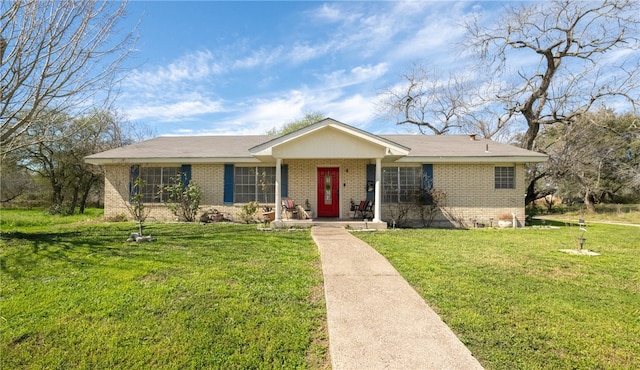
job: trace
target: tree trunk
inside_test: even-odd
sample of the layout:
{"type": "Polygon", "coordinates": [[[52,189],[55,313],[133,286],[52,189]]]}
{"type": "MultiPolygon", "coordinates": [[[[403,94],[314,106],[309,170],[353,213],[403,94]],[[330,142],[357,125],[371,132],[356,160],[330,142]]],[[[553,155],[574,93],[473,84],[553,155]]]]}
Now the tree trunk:
{"type": "Polygon", "coordinates": [[[528,128],[524,135],[520,146],[525,149],[534,150],[534,144],[540,128],[540,124],[534,121],[530,121],[527,118],[528,124],[528,128]]]}
{"type": "MultiPolygon", "coordinates": [[[[522,139],[521,146],[523,149],[533,150],[534,146],[534,143],[539,131],[540,125],[538,122],[527,119],[528,123],[528,128],[522,139]]],[[[535,186],[537,181],[540,178],[534,174],[530,176],[525,197],[525,205],[529,204],[536,200],[535,186]]]]}
{"type": "Polygon", "coordinates": [[[531,204],[536,200],[536,196],[535,187],[537,179],[536,176],[532,176],[529,178],[525,200],[525,205],[527,205],[531,204]]]}
{"type": "Polygon", "coordinates": [[[589,188],[586,188],[585,191],[583,199],[584,201],[585,206],[589,212],[591,212],[595,211],[595,207],[592,201],[591,196],[591,192],[589,188]]]}
{"type": "Polygon", "coordinates": [[[82,198],[81,196],[79,207],[79,213],[83,215],[86,207],[86,203],[91,190],[94,183],[97,179],[96,177],[92,175],[91,177],[83,187],[82,198]]]}
{"type": "Polygon", "coordinates": [[[80,200],[79,207],[79,214],[84,214],[84,213],[86,206],[86,202],[90,191],[88,190],[90,189],[85,189],[80,200]]]}
{"type": "Polygon", "coordinates": [[[52,189],[51,206],[51,213],[56,214],[61,212],[64,199],[63,190],[63,186],[60,184],[58,184],[54,176],[51,180],[52,189]]]}
{"type": "Polygon", "coordinates": [[[78,197],[79,189],[76,185],[76,187],[73,187],[72,196],[72,198],[67,212],[69,213],[67,214],[73,215],[75,212],[75,208],[77,207],[78,201],[78,197]]]}

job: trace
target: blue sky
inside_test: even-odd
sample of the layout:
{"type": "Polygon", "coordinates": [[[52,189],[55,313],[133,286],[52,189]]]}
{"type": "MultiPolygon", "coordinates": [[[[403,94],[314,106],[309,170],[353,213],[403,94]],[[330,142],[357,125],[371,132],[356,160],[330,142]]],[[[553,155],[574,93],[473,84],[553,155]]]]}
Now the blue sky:
{"type": "Polygon", "coordinates": [[[125,29],[140,19],[136,51],[126,63],[131,69],[122,85],[117,107],[132,121],[144,123],[161,135],[259,134],[301,117],[307,112],[317,111],[343,122],[376,133],[405,133],[412,130],[380,117],[376,109],[377,95],[383,89],[400,82],[400,76],[413,62],[425,62],[443,71],[456,67],[460,58],[458,43],[464,32],[459,22],[473,12],[489,16],[503,5],[498,2],[451,2],[445,1],[377,2],[229,2],[207,1],[187,2],[133,1],[128,4],[129,15],[121,28],[125,29]]]}

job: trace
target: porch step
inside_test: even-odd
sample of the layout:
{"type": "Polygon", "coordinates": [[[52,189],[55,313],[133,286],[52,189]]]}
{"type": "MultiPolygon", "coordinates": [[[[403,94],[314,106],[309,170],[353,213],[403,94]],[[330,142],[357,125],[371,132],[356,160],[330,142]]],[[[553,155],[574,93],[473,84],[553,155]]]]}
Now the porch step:
{"type": "Polygon", "coordinates": [[[306,219],[304,220],[290,219],[288,220],[272,221],[270,225],[273,228],[283,228],[296,227],[309,228],[313,226],[331,227],[351,229],[354,230],[382,230],[387,229],[387,222],[378,222],[344,219],[306,219]]]}

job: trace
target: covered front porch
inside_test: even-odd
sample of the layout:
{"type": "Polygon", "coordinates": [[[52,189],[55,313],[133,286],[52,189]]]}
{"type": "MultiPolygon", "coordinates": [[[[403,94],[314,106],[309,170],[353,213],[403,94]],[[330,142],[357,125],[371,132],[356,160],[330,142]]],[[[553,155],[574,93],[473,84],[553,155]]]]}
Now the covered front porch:
{"type": "Polygon", "coordinates": [[[262,162],[275,164],[274,203],[275,225],[291,225],[310,226],[314,224],[325,223],[360,229],[379,228],[386,229],[386,223],[382,221],[382,162],[392,162],[408,154],[409,148],[333,120],[327,119],[318,123],[251,148],[250,152],[253,157],[262,162]],[[283,218],[283,193],[297,204],[311,204],[312,219],[291,219],[283,218]],[[373,205],[371,220],[352,219],[351,205],[364,200],[369,200],[373,205]],[[283,192],[283,178],[287,178],[286,190],[283,192]],[[283,177],[283,167],[288,172],[283,177]]]}

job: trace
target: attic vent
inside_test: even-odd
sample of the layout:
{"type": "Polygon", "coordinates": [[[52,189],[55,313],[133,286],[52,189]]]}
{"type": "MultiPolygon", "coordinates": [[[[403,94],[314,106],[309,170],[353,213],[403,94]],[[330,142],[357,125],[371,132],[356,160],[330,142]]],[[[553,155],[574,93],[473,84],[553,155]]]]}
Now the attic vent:
{"type": "Polygon", "coordinates": [[[469,134],[469,137],[471,141],[475,141],[476,139],[476,134],[469,134]]]}

